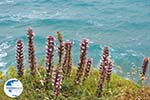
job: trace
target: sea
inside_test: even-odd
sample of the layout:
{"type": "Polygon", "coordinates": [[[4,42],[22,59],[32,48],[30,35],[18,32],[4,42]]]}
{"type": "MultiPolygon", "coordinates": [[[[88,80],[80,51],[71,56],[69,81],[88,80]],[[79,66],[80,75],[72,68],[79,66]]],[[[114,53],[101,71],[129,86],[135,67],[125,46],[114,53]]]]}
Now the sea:
{"type": "MultiPolygon", "coordinates": [[[[28,67],[27,47],[27,35],[26,35],[28,27],[32,27],[35,34],[34,40],[36,56],[39,64],[45,56],[46,37],[50,35],[57,36],[56,32],[59,31],[62,33],[64,41],[69,40],[73,42],[73,50],[72,52],[74,65],[78,65],[77,64],[79,60],[80,50],[80,43],[83,38],[89,38],[89,44],[88,53],[87,57],[93,58],[93,66],[98,68],[102,53],[103,46],[109,46],[111,58],[115,66],[120,66],[125,74],[126,73],[129,72],[134,65],[136,69],[140,69],[142,65],[144,57],[150,57],[150,0],[0,0],[0,71],[4,71],[8,70],[9,66],[16,66],[15,54],[16,42],[18,39],[22,39],[24,43],[25,49],[25,66],[28,67]]],[[[55,51],[55,63],[57,63],[57,44],[56,42],[55,51]]],[[[55,40],[57,43],[57,38],[55,40]]]]}

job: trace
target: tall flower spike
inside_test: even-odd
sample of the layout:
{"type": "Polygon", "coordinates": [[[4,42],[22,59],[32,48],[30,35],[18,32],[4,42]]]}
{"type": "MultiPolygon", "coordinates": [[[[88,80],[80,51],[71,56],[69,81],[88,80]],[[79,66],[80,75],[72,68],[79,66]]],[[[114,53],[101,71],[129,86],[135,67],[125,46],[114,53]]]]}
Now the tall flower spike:
{"type": "Polygon", "coordinates": [[[23,76],[24,72],[24,46],[22,40],[18,40],[16,46],[16,56],[17,70],[17,74],[19,78],[23,76]]]}
{"type": "Polygon", "coordinates": [[[75,84],[79,85],[80,84],[81,84],[83,73],[85,67],[87,55],[87,51],[88,43],[89,43],[87,39],[83,39],[80,45],[80,59],[78,65],[80,67],[78,67],[75,80],[75,84]]]}
{"type": "Polygon", "coordinates": [[[58,64],[59,66],[62,65],[62,59],[64,51],[64,47],[63,43],[61,43],[58,48],[58,57],[59,55],[58,64]]]}
{"type": "Polygon", "coordinates": [[[56,97],[57,98],[60,93],[62,83],[62,79],[63,75],[62,77],[62,71],[61,67],[57,67],[53,73],[52,76],[52,81],[53,91],[56,97]]]}
{"type": "Polygon", "coordinates": [[[108,60],[107,73],[106,79],[108,83],[110,82],[112,70],[112,61],[113,60],[109,59],[108,60]]]}
{"type": "Polygon", "coordinates": [[[101,60],[100,69],[100,81],[98,85],[97,92],[96,90],[96,95],[99,97],[101,97],[101,94],[103,90],[104,84],[107,74],[108,61],[109,53],[109,49],[106,45],[106,47],[104,47],[102,56],[101,60]]]}
{"type": "Polygon", "coordinates": [[[31,28],[29,28],[28,31],[27,36],[28,34],[28,58],[29,66],[31,70],[31,74],[34,76],[35,75],[37,66],[35,54],[34,54],[35,52],[34,47],[33,38],[34,34],[31,28]]]}
{"type": "Polygon", "coordinates": [[[70,41],[66,41],[64,45],[65,49],[65,53],[63,65],[63,72],[64,76],[69,76],[71,74],[72,64],[72,57],[71,53],[72,47],[72,43],[70,41]]]}
{"type": "Polygon", "coordinates": [[[58,53],[59,58],[58,59],[58,66],[61,66],[62,64],[62,59],[64,51],[64,47],[62,38],[62,34],[59,32],[57,32],[57,38],[59,42],[58,53]]]}
{"type": "Polygon", "coordinates": [[[91,70],[92,60],[91,58],[88,58],[86,66],[84,75],[83,80],[87,80],[86,79],[89,75],[91,70]]]}
{"type": "Polygon", "coordinates": [[[48,36],[47,41],[46,54],[46,75],[45,80],[47,84],[50,80],[52,75],[52,73],[54,67],[53,62],[54,64],[54,37],[52,36],[48,36]]]}
{"type": "Polygon", "coordinates": [[[143,59],[145,60],[144,61],[142,67],[142,76],[146,76],[145,75],[147,71],[149,60],[149,58],[147,57],[143,59]]]}

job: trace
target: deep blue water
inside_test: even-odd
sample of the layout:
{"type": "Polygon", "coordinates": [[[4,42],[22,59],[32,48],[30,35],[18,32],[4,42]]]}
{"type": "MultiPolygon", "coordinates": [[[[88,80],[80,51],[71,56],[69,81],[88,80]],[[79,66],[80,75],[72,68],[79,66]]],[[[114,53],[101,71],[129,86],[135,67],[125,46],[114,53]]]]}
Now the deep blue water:
{"type": "MultiPolygon", "coordinates": [[[[140,67],[145,56],[150,56],[150,4],[150,0],[0,0],[0,70],[5,71],[11,65],[15,65],[15,44],[17,39],[23,39],[26,47],[27,45],[26,31],[28,27],[32,27],[36,35],[35,38],[36,53],[39,62],[44,57],[45,53],[45,36],[52,35],[56,36],[56,31],[61,31],[64,37],[64,40],[70,40],[74,42],[73,49],[73,56],[74,64],[76,65],[79,58],[79,44],[82,38],[89,38],[90,40],[89,48],[88,53],[88,57],[92,57],[94,60],[94,66],[98,66],[100,59],[101,51],[104,45],[109,45],[110,47],[111,57],[114,61],[115,64],[122,66],[123,70],[126,72],[130,70],[133,64],[140,67]]],[[[55,62],[57,62],[57,56],[56,58],[55,62]]],[[[26,56],[27,59],[27,53],[26,56]]]]}

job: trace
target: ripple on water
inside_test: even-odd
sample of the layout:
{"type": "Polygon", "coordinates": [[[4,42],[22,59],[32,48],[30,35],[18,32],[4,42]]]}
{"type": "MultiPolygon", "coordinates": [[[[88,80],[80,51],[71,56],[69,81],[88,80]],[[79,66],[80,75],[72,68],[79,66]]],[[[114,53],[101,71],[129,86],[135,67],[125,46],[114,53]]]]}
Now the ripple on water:
{"type": "Polygon", "coordinates": [[[9,43],[6,42],[4,42],[0,44],[0,68],[2,68],[6,66],[7,62],[6,62],[2,59],[5,58],[7,55],[7,51],[6,53],[7,49],[11,46],[7,44],[9,43]]]}

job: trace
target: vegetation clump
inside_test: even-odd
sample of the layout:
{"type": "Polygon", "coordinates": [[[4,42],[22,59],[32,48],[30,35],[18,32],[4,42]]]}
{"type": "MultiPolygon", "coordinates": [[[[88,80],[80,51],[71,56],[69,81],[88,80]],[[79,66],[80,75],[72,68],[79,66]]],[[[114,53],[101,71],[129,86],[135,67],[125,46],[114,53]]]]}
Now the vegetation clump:
{"type": "MultiPolygon", "coordinates": [[[[16,46],[16,54],[17,70],[12,65],[4,76],[2,72],[0,72],[0,100],[10,100],[10,98],[6,96],[3,90],[4,83],[10,78],[18,78],[23,84],[24,90],[20,97],[15,98],[15,100],[149,100],[150,96],[150,87],[143,84],[145,80],[140,77],[140,84],[123,78],[116,74],[112,73],[113,65],[112,61],[110,58],[109,47],[107,46],[104,47],[100,63],[99,71],[92,66],[92,62],[93,62],[92,58],[87,58],[88,54],[87,52],[89,43],[88,39],[82,39],[80,47],[80,54],[78,66],[77,68],[72,66],[72,53],[71,51],[73,46],[71,41],[67,41],[63,44],[62,34],[59,32],[57,32],[57,38],[59,43],[58,46],[58,64],[54,65],[54,36],[48,36],[47,41],[46,52],[45,67],[38,65],[36,61],[33,39],[34,34],[31,28],[29,28],[27,33],[28,37],[28,57],[29,63],[28,61],[29,68],[24,69],[24,48],[22,40],[18,40],[16,46]]],[[[149,58],[145,58],[142,68],[141,77],[146,76],[147,69],[149,60],[149,58]]]]}
{"type": "Polygon", "coordinates": [[[107,84],[109,84],[111,77],[112,66],[112,62],[109,57],[109,49],[106,45],[103,50],[101,61],[100,66],[99,73],[100,71],[100,79],[96,93],[97,96],[100,97],[101,97],[101,94],[103,90],[104,84],[105,86],[105,82],[107,79],[107,84]]]}

